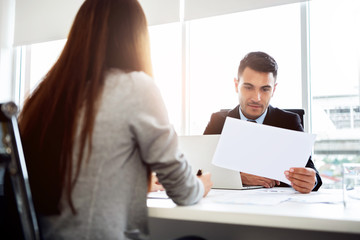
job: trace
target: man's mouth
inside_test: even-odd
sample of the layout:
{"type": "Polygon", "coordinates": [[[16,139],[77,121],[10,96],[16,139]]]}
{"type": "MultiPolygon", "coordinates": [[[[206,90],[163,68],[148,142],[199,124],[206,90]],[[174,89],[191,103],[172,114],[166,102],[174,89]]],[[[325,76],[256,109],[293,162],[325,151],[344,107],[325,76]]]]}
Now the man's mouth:
{"type": "Polygon", "coordinates": [[[249,107],[254,108],[262,108],[262,105],[256,104],[248,104],[249,107]]]}

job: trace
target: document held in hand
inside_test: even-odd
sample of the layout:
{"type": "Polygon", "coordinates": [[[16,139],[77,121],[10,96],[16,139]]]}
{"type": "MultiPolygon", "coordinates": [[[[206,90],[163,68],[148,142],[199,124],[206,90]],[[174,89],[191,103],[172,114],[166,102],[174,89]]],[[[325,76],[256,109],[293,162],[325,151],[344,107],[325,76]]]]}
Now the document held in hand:
{"type": "Polygon", "coordinates": [[[302,132],[284,129],[260,124],[256,124],[238,119],[227,117],[215,152],[213,158],[212,163],[217,166],[238,171],[273,179],[289,184],[291,183],[285,177],[284,171],[292,167],[305,167],[308,160],[311,154],[312,148],[315,141],[316,135],[302,132]]]}

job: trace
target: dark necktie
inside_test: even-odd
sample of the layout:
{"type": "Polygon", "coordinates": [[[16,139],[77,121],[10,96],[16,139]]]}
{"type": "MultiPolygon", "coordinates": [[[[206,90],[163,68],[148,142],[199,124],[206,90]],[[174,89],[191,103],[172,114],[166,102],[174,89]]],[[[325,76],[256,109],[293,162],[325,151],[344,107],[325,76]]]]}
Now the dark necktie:
{"type": "Polygon", "coordinates": [[[253,123],[258,123],[254,120],[250,119],[246,120],[253,123]]]}

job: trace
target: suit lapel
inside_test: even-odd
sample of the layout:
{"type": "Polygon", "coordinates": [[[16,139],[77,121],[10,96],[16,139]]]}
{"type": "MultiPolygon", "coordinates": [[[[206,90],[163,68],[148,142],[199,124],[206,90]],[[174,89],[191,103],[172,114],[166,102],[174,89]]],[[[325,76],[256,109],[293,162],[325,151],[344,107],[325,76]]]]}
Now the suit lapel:
{"type": "Polygon", "coordinates": [[[272,115],[274,111],[274,109],[270,104],[268,107],[268,110],[263,123],[264,125],[268,125],[272,126],[273,124],[274,117],[273,119],[272,115]]]}
{"type": "Polygon", "coordinates": [[[239,105],[237,106],[233,109],[228,112],[227,116],[230,117],[238,119],[242,119],[240,117],[239,109],[239,105]]]}

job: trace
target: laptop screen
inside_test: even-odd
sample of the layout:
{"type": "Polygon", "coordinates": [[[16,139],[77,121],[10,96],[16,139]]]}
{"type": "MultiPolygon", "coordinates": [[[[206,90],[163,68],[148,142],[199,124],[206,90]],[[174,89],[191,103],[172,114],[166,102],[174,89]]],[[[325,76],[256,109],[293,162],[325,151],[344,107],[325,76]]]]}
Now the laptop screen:
{"type": "Polygon", "coordinates": [[[220,135],[194,135],[190,136],[178,136],[179,147],[180,151],[184,153],[185,157],[191,166],[194,174],[196,174],[199,169],[201,169],[205,172],[209,172],[212,174],[213,188],[226,189],[243,189],[239,172],[219,167],[212,164],[212,160],[220,135]]]}

